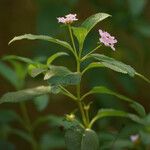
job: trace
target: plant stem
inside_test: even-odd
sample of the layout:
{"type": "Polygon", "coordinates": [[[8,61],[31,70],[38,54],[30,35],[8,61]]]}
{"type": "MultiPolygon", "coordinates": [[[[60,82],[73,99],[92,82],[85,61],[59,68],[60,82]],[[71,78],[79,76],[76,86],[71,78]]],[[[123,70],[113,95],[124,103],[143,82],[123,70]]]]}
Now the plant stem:
{"type": "Polygon", "coordinates": [[[33,150],[38,150],[38,145],[35,139],[32,131],[32,127],[29,116],[28,115],[26,106],[24,102],[22,102],[21,101],[20,106],[24,120],[25,126],[26,124],[26,129],[30,135],[32,139],[31,144],[33,145],[31,145],[33,150]]]}
{"type": "Polygon", "coordinates": [[[72,32],[71,27],[72,26],[68,25],[69,32],[71,40],[73,46],[75,58],[77,59],[78,55],[77,57],[78,53],[77,55],[77,49],[76,49],[74,40],[72,32]]]}
{"type": "MultiPolygon", "coordinates": [[[[86,116],[83,105],[81,101],[81,96],[80,93],[81,89],[80,85],[81,87],[80,83],[79,83],[76,88],[77,90],[76,89],[77,93],[77,103],[80,110],[83,122],[85,127],[87,128],[88,126],[88,124],[86,116]]],[[[76,49],[74,40],[72,32],[71,27],[72,26],[68,25],[70,35],[71,39],[71,40],[75,54],[76,61],[77,65],[77,71],[80,75],[81,73],[80,67],[81,65],[81,55],[80,51],[78,55],[77,50],[78,49],[76,49]]]]}
{"type": "Polygon", "coordinates": [[[88,56],[101,47],[101,45],[98,45],[97,47],[92,50],[81,59],[81,61],[83,61],[88,58],[88,56]]]}

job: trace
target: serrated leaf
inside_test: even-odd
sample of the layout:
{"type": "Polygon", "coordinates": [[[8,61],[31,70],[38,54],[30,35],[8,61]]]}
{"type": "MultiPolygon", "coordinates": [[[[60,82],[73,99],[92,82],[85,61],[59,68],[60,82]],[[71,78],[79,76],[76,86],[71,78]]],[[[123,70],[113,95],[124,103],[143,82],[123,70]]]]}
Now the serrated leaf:
{"type": "Polygon", "coordinates": [[[49,69],[46,73],[44,77],[45,80],[48,80],[48,83],[53,86],[64,85],[75,85],[79,83],[80,83],[81,77],[81,75],[80,74],[76,72],[72,72],[68,69],[66,67],[60,66],[54,66],[50,65],[49,68],[49,69]]]}
{"type": "Polygon", "coordinates": [[[73,50],[70,44],[64,41],[59,40],[49,36],[43,35],[38,35],[27,34],[19,36],[13,38],[9,43],[10,44],[15,41],[26,39],[29,40],[42,40],[47,41],[58,44],[72,51],[73,51],[73,50]]]}
{"type": "Polygon", "coordinates": [[[67,149],[68,150],[80,150],[81,148],[81,144],[83,132],[83,129],[76,127],[72,127],[74,128],[67,129],[65,133],[65,141],[67,149]]]}
{"type": "Polygon", "coordinates": [[[88,32],[87,33],[98,23],[103,20],[111,16],[111,15],[104,13],[98,13],[96,14],[95,14],[86,19],[82,24],[81,27],[86,28],[88,32]]]}
{"type": "Polygon", "coordinates": [[[88,32],[89,31],[85,28],[81,27],[72,27],[73,33],[77,39],[79,44],[79,49],[82,50],[84,41],[86,36],[88,32]]]}
{"type": "Polygon", "coordinates": [[[4,64],[5,63],[0,62],[0,75],[1,75],[6,79],[15,87],[18,89],[20,87],[19,80],[16,74],[11,68],[4,64]]]}
{"type": "Polygon", "coordinates": [[[61,56],[68,56],[68,53],[63,52],[60,52],[56,53],[51,56],[47,59],[47,65],[48,67],[51,63],[52,64],[53,61],[57,58],[61,56]]]}
{"type": "Polygon", "coordinates": [[[99,150],[100,146],[99,148],[99,140],[97,135],[96,132],[90,129],[86,129],[83,135],[81,145],[81,150],[99,150]]]}
{"type": "Polygon", "coordinates": [[[107,94],[115,96],[120,99],[124,101],[125,101],[129,102],[131,107],[141,116],[143,117],[147,115],[146,114],[145,110],[143,106],[137,102],[125,96],[111,90],[106,87],[102,86],[99,86],[95,87],[82,97],[84,98],[89,95],[92,94],[96,93],[103,94],[107,94]]]}
{"type": "Polygon", "coordinates": [[[107,68],[109,68],[117,72],[121,72],[120,73],[131,75],[129,76],[134,77],[135,73],[136,73],[134,69],[132,67],[121,62],[116,60],[115,59],[101,54],[98,54],[94,53],[96,54],[92,54],[88,57],[91,57],[99,61],[100,61],[101,64],[107,68]]]}
{"type": "Polygon", "coordinates": [[[3,95],[0,100],[0,103],[9,102],[13,103],[18,102],[27,101],[25,100],[30,100],[38,96],[46,94],[51,92],[51,87],[49,86],[37,86],[39,87],[27,89],[14,92],[9,92],[3,95]]]}
{"type": "Polygon", "coordinates": [[[46,94],[44,95],[39,96],[34,99],[34,103],[36,107],[37,110],[39,111],[43,111],[48,105],[49,100],[49,96],[46,94]]]}

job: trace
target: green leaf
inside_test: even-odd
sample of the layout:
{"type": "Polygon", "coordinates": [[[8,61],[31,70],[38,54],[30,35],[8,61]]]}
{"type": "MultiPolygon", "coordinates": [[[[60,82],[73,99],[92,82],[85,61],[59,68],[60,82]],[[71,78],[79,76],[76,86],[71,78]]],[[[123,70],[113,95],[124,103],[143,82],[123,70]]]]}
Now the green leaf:
{"type": "Polygon", "coordinates": [[[42,40],[47,41],[58,44],[70,50],[70,51],[74,51],[73,50],[70,44],[64,41],[59,40],[49,36],[43,35],[38,35],[27,34],[19,36],[13,38],[9,43],[10,44],[15,41],[20,40],[26,39],[29,40],[42,40]]]}
{"type": "Polygon", "coordinates": [[[34,103],[36,107],[37,110],[39,111],[43,111],[48,105],[49,100],[49,96],[50,95],[47,94],[39,96],[34,99],[34,103]]]}
{"type": "Polygon", "coordinates": [[[39,64],[31,59],[24,57],[22,57],[14,55],[9,55],[4,57],[3,56],[3,60],[18,60],[25,63],[30,64],[36,64],[34,65],[39,64]]]}
{"type": "Polygon", "coordinates": [[[75,85],[79,83],[80,83],[81,77],[81,75],[80,74],[76,72],[72,72],[68,69],[66,67],[60,66],[54,66],[50,65],[49,68],[49,69],[46,73],[44,79],[49,81],[47,82],[51,85],[75,85]]]}
{"type": "Polygon", "coordinates": [[[51,56],[47,59],[47,65],[48,67],[51,63],[52,64],[53,61],[57,58],[61,56],[68,56],[68,53],[63,52],[60,52],[56,53],[51,56]]]}
{"type": "Polygon", "coordinates": [[[16,102],[20,102],[33,99],[34,98],[38,96],[46,94],[51,92],[51,87],[49,86],[39,86],[39,87],[27,89],[14,92],[9,92],[3,95],[0,100],[0,103],[9,102],[15,103],[16,102]]]}
{"type": "Polygon", "coordinates": [[[132,67],[121,62],[116,60],[115,59],[101,54],[98,54],[94,53],[96,54],[92,54],[88,57],[91,57],[99,61],[100,61],[101,64],[107,68],[109,68],[117,72],[121,72],[120,73],[131,75],[129,76],[134,77],[135,73],[136,73],[134,69],[132,67]]]}
{"type": "Polygon", "coordinates": [[[82,75],[87,71],[94,68],[105,67],[102,63],[98,62],[94,62],[90,63],[82,72],[82,75]]]}
{"type": "Polygon", "coordinates": [[[44,66],[36,66],[32,64],[31,63],[28,67],[28,72],[31,77],[35,77],[42,73],[46,72],[47,70],[48,69],[44,66]]]}
{"type": "Polygon", "coordinates": [[[144,107],[140,104],[133,100],[125,96],[111,90],[106,87],[102,86],[99,86],[95,87],[82,97],[81,99],[83,99],[87,96],[91,94],[97,93],[102,94],[107,94],[115,96],[120,99],[126,101],[130,103],[130,105],[139,115],[143,117],[147,115],[146,114],[144,107]]]}
{"type": "Polygon", "coordinates": [[[79,49],[82,50],[84,41],[86,36],[88,32],[89,31],[85,28],[81,27],[72,27],[73,33],[77,39],[79,44],[79,49]]]}
{"type": "Polygon", "coordinates": [[[11,83],[15,88],[19,88],[20,87],[19,80],[16,74],[11,68],[4,64],[5,63],[0,62],[0,75],[1,75],[11,83]]]}
{"type": "Polygon", "coordinates": [[[65,135],[65,141],[67,148],[67,150],[80,150],[81,148],[81,144],[83,133],[83,129],[77,127],[73,127],[73,128],[66,130],[65,135]]]}
{"type": "Polygon", "coordinates": [[[136,115],[129,113],[128,113],[124,111],[113,109],[100,109],[97,114],[92,120],[90,124],[90,126],[91,128],[93,124],[99,119],[101,119],[105,117],[123,117],[131,119],[131,120],[140,124],[145,125],[145,121],[144,120],[140,118],[136,115]]]}
{"type": "Polygon", "coordinates": [[[82,23],[80,27],[72,27],[73,31],[73,32],[79,43],[79,49],[82,50],[84,42],[84,41],[86,37],[90,31],[96,24],[110,16],[109,14],[103,13],[98,13],[94,15],[93,15],[88,18],[82,23]]]}
{"type": "Polygon", "coordinates": [[[87,35],[88,33],[96,24],[105,19],[111,16],[111,15],[104,13],[98,13],[96,14],[95,14],[91,16],[84,21],[81,26],[82,27],[87,29],[87,35]]]}
{"type": "Polygon", "coordinates": [[[81,145],[81,150],[99,150],[99,140],[97,135],[96,132],[90,129],[86,129],[83,135],[81,145]]]}

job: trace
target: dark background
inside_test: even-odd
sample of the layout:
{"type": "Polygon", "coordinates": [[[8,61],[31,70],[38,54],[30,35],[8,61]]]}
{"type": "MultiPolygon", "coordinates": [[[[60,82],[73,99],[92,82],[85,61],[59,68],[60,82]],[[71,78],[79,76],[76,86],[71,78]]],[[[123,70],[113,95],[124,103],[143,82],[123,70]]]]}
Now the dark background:
{"type": "MultiPolygon", "coordinates": [[[[17,42],[9,46],[8,47],[8,42],[15,36],[27,33],[38,34],[44,34],[59,38],[60,39],[67,40],[66,32],[65,28],[60,28],[60,24],[57,23],[56,17],[63,16],[70,13],[77,13],[79,19],[79,23],[83,21],[87,17],[98,12],[105,12],[111,14],[112,18],[107,19],[103,23],[99,23],[89,36],[85,45],[85,49],[92,49],[98,41],[98,29],[100,28],[109,32],[117,38],[118,42],[115,52],[108,48],[103,47],[99,52],[111,56],[132,66],[139,72],[149,78],[150,78],[150,9],[150,1],[142,0],[75,0],[58,0],[60,1],[52,0],[0,0],[0,55],[1,57],[5,55],[12,54],[29,57],[32,58],[42,56],[47,57],[57,51],[61,50],[61,48],[46,42],[37,42],[25,41],[17,42]]],[[[130,97],[142,103],[149,114],[150,104],[149,100],[150,96],[150,86],[145,82],[137,77],[133,78],[124,75],[118,74],[112,71],[100,69],[99,71],[93,70],[89,72],[84,81],[84,85],[82,86],[83,92],[85,91],[94,85],[106,85],[112,89],[130,97]]],[[[43,113],[43,114],[50,113],[54,113],[59,115],[70,112],[75,107],[72,103],[67,101],[64,97],[58,96],[51,96],[51,99],[61,101],[53,101],[43,113]]],[[[121,102],[116,101],[114,97],[98,96],[93,98],[97,99],[95,104],[93,107],[97,108],[102,107],[112,107],[117,108],[124,107],[121,102]]],[[[0,96],[6,92],[15,90],[11,84],[0,75],[0,96]]],[[[27,77],[25,87],[31,87],[41,81],[37,80],[33,80],[29,77],[27,77]]],[[[30,102],[28,104],[28,110],[32,118],[39,116],[30,102]]],[[[71,57],[66,59],[62,59],[61,63],[68,65],[69,63],[72,71],[74,64],[71,57]]],[[[5,104],[0,106],[0,108],[6,108],[15,109],[19,112],[17,104],[5,104]]],[[[28,147],[25,143],[13,136],[13,140],[16,142],[19,150],[20,145],[24,144],[27,150],[28,147]]]]}

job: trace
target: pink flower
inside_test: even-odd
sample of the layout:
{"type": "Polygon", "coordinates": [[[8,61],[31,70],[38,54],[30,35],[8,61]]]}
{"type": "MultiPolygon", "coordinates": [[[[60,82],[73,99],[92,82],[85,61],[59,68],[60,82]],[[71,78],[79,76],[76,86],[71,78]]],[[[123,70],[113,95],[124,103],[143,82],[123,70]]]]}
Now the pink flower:
{"type": "Polygon", "coordinates": [[[137,134],[133,135],[131,135],[130,138],[130,140],[134,143],[138,141],[139,137],[139,135],[137,134]]]}
{"type": "Polygon", "coordinates": [[[60,23],[69,24],[74,23],[72,22],[79,20],[75,17],[78,15],[74,14],[69,14],[64,17],[58,17],[57,19],[59,24],[60,23]]]}
{"type": "Polygon", "coordinates": [[[99,38],[100,42],[101,42],[106,46],[113,48],[111,49],[115,51],[114,44],[118,42],[117,41],[114,36],[112,36],[107,32],[100,30],[99,29],[99,33],[101,37],[100,40],[99,38]]]}

